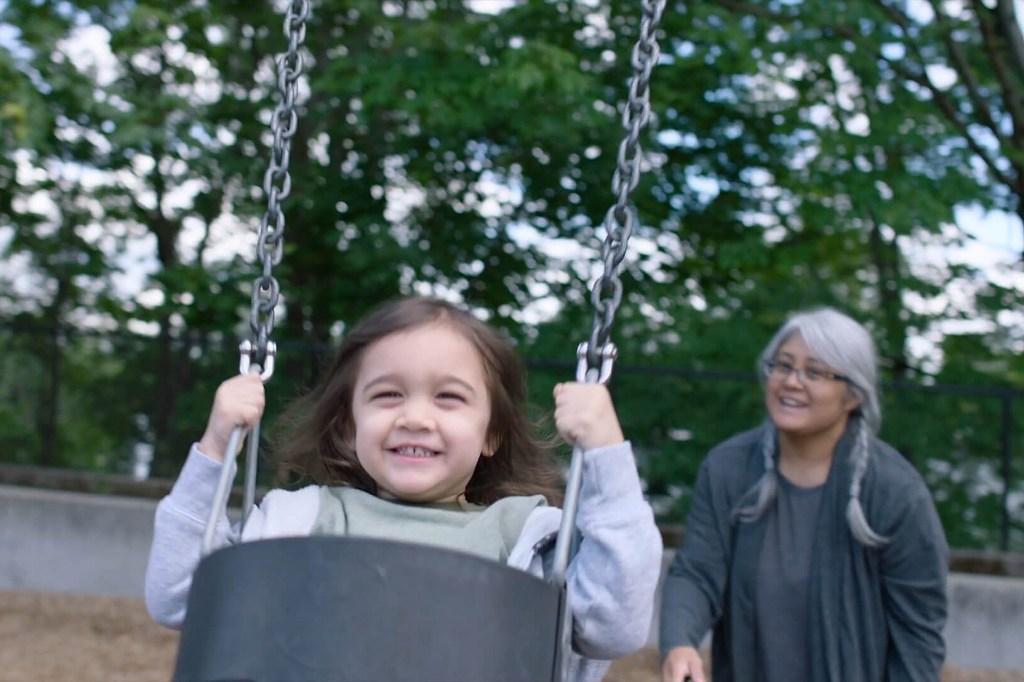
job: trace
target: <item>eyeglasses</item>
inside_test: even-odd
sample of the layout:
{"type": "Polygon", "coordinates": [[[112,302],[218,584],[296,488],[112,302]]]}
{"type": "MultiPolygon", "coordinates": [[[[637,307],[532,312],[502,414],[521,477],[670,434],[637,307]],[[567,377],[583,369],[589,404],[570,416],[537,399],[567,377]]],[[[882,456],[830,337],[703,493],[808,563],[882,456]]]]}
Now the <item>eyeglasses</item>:
{"type": "Polygon", "coordinates": [[[849,382],[849,377],[826,369],[815,367],[808,367],[801,369],[796,368],[793,364],[787,361],[776,360],[764,362],[766,373],[771,377],[783,380],[795,373],[800,382],[806,384],[812,384],[829,381],[849,382]]]}

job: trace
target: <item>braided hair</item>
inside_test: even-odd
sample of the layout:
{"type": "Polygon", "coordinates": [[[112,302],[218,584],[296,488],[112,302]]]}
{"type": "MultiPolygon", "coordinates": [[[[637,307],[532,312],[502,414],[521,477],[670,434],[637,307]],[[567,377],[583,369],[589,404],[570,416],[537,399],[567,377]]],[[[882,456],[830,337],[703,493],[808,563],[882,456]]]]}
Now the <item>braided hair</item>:
{"type": "MultiPolygon", "coordinates": [[[[860,499],[861,485],[869,465],[871,436],[880,428],[881,414],[877,388],[877,354],[871,336],[865,328],[850,317],[831,308],[821,308],[793,314],[778,331],[761,354],[759,366],[762,383],[767,379],[766,363],[774,358],[781,346],[795,334],[799,334],[814,355],[846,377],[849,389],[858,399],[860,404],[851,414],[855,436],[850,456],[853,470],[846,516],[851,532],[857,541],[868,547],[881,547],[889,540],[875,532],[868,524],[860,499]]],[[[769,418],[765,425],[761,447],[765,471],[757,482],[746,492],[733,512],[733,521],[747,523],[759,519],[774,501],[778,493],[777,451],[777,428],[769,418]]]]}

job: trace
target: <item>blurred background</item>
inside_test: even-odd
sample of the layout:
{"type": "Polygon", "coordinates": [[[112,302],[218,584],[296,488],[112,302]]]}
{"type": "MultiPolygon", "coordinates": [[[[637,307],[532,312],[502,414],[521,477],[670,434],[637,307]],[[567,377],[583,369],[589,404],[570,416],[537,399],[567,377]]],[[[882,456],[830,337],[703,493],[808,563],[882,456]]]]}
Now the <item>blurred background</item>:
{"type": "MultiPolygon", "coordinates": [[[[621,271],[624,293],[611,336],[620,351],[612,386],[626,432],[636,446],[648,492],[667,528],[683,523],[697,466],[710,446],[764,418],[755,359],[788,312],[820,305],[839,307],[870,327],[883,358],[883,437],[910,459],[931,486],[952,547],[1024,552],[1024,271],[1024,44],[1019,3],[906,0],[668,0],[658,36],[662,54],[651,75],[652,117],[640,140],[643,172],[632,198],[638,218],[621,271]]],[[[238,342],[249,335],[251,289],[261,270],[256,254],[277,97],[275,57],[286,49],[282,1],[0,0],[0,484],[52,472],[85,472],[142,481],[172,479],[204,425],[216,385],[239,370],[238,342]]],[[[273,269],[281,290],[273,333],[278,350],[263,433],[271,435],[281,407],[309,385],[348,325],[389,297],[418,291],[464,302],[513,337],[528,362],[538,416],[549,409],[552,384],[576,376],[576,345],[590,338],[594,317],[589,291],[602,269],[600,250],[623,129],[622,110],[644,3],[634,0],[319,0],[312,2],[298,87],[282,262],[273,269]]]]}

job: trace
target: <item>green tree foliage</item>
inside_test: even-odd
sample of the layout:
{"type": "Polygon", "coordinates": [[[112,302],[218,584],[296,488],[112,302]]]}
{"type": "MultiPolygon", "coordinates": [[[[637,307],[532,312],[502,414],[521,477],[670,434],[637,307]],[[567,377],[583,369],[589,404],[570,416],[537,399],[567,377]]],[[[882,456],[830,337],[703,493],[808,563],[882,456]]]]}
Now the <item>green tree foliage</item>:
{"type": "MultiPolygon", "coordinates": [[[[1005,308],[1019,303],[1019,292],[1011,286],[996,287],[971,268],[941,256],[968,241],[954,224],[956,207],[977,206],[1015,212],[1019,203],[1012,131],[1021,129],[1014,113],[1020,99],[1015,44],[1021,38],[1017,21],[994,23],[997,13],[1011,11],[1008,5],[868,2],[730,2],[674,2],[665,19],[666,63],[656,72],[659,142],[648,195],[639,200],[648,224],[661,228],[652,237],[658,276],[639,279],[646,303],[657,301],[658,330],[639,336],[667,366],[750,368],[759,350],[788,311],[818,305],[836,305],[866,322],[878,338],[887,380],[930,380],[937,364],[909,342],[941,335],[949,319],[992,320],[994,329],[1006,328],[1005,308]]],[[[733,432],[755,424],[763,412],[755,402],[736,403],[755,408],[741,414],[716,401],[691,403],[681,398],[674,423],[699,423],[695,435],[728,421],[733,432]]],[[[658,486],[691,480],[696,466],[684,443],[676,460],[659,460],[658,486]]],[[[903,411],[896,429],[940,433],[935,421],[914,420],[903,411]]],[[[948,445],[932,452],[941,459],[954,459],[958,454],[948,445]]],[[[998,449],[984,448],[991,462],[998,461],[998,449]]]]}
{"type": "MultiPolygon", "coordinates": [[[[651,493],[671,497],[676,519],[685,515],[689,482],[708,447],[764,417],[754,364],[762,347],[790,310],[835,304],[868,323],[880,343],[888,381],[1019,384],[1019,325],[1005,311],[1020,307],[1020,287],[934,255],[970,241],[955,225],[957,210],[972,206],[1020,215],[1021,39],[1012,4],[890,1],[668,0],[660,35],[662,57],[652,79],[654,117],[641,142],[645,172],[633,197],[640,219],[621,273],[625,293],[612,335],[621,352],[613,385],[625,427],[634,437],[651,493]],[[966,371],[980,360],[1004,361],[1012,370],[986,379],[966,371]],[[962,319],[981,322],[960,339],[942,337],[962,319]]],[[[247,331],[255,236],[266,200],[262,193],[277,86],[275,59],[286,47],[280,3],[7,0],[0,46],[0,316],[40,332],[0,337],[11,370],[0,382],[0,436],[10,459],[79,466],[120,466],[137,440],[157,443],[156,472],[171,474],[202,427],[214,388],[237,365],[236,343],[247,331]]],[[[282,347],[271,394],[271,415],[319,372],[322,353],[365,310],[398,293],[431,291],[462,299],[509,333],[535,365],[533,390],[538,404],[549,405],[551,384],[575,376],[575,346],[591,336],[590,294],[621,136],[621,111],[642,9],[639,0],[318,0],[305,35],[282,263],[275,269],[283,294],[274,336],[282,347]]],[[[906,392],[889,397],[887,425],[939,488],[945,475],[928,462],[955,462],[967,451],[982,472],[998,461],[996,414],[984,401],[906,392]]],[[[948,524],[977,505],[976,527],[989,526],[999,506],[967,484],[946,490],[948,524]]],[[[958,538],[983,545],[993,537],[967,528],[958,538]]]]}
{"type": "Polygon", "coordinates": [[[927,331],[933,318],[997,319],[998,311],[1019,303],[1019,296],[1004,296],[999,307],[989,307],[985,286],[971,269],[954,263],[931,272],[910,262],[915,251],[964,245],[967,237],[953,226],[954,209],[973,205],[1018,214],[1021,209],[1020,135],[1023,69],[1020,22],[1011,3],[906,3],[883,0],[831,3],[729,0],[725,2],[689,2],[667,17],[667,32],[676,38],[676,65],[700,82],[698,97],[690,90],[669,90],[664,128],[679,131],[669,165],[677,178],[665,196],[691,202],[682,233],[692,232],[699,267],[724,266],[726,282],[730,273],[766,273],[775,262],[783,280],[801,279],[809,285],[797,303],[824,298],[841,301],[875,323],[883,353],[896,379],[914,377],[919,368],[906,347],[908,337],[927,331]],[[685,189],[695,177],[712,179],[720,190],[704,199],[685,189]],[[958,302],[944,293],[957,281],[969,283],[970,294],[958,302]],[[922,300],[936,313],[922,314],[922,300]],[[733,249],[724,234],[740,240],[733,249]]]}

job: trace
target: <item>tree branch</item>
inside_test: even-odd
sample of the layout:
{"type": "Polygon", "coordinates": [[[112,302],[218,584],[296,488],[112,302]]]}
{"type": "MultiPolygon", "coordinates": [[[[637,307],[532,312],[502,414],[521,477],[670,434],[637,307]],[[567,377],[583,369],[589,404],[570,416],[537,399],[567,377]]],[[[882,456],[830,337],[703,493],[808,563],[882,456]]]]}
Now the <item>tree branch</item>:
{"type": "MultiPolygon", "coordinates": [[[[900,64],[886,58],[881,54],[877,55],[906,80],[917,83],[929,91],[939,110],[955,127],[963,137],[972,151],[984,162],[999,182],[1013,187],[1013,179],[1000,170],[988,151],[973,138],[952,97],[938,88],[928,76],[923,55],[906,33],[907,29],[912,22],[905,15],[881,0],[876,0],[876,5],[905,31],[905,45],[907,49],[912,51],[921,67],[919,76],[900,64]]],[[[946,18],[936,0],[930,0],[937,24],[956,71],[964,84],[980,123],[988,129],[1002,145],[1013,147],[1012,141],[1003,136],[987,104],[981,94],[980,84],[959,46],[954,39],[946,18]]]]}
{"type": "MultiPolygon", "coordinates": [[[[980,2],[974,0],[975,12],[978,18],[986,54],[1001,87],[1005,104],[1013,122],[1013,129],[1015,133],[1015,140],[1019,140],[1021,133],[1024,129],[1024,113],[1019,95],[1020,87],[1023,83],[1007,68],[1003,58],[1003,52],[999,49],[1002,36],[1000,31],[989,15],[990,11],[980,2]]],[[[1006,48],[1011,51],[1011,47],[1007,42],[1006,48]]],[[[1006,30],[1013,32],[1012,27],[1006,30]]]]}
{"type": "Polygon", "coordinates": [[[955,104],[948,95],[936,87],[927,76],[918,76],[912,73],[897,63],[890,60],[886,60],[894,70],[906,80],[917,83],[929,91],[939,110],[954,126],[961,134],[970,148],[986,165],[998,181],[1010,187],[1014,186],[1013,179],[1000,170],[994,159],[990,158],[988,151],[971,136],[966,123],[962,119],[957,110],[955,104]]]}
{"type": "Polygon", "coordinates": [[[773,11],[764,7],[740,0],[718,0],[718,4],[733,12],[750,15],[779,22],[786,22],[791,21],[797,17],[773,11]]]}
{"type": "Polygon", "coordinates": [[[997,0],[996,12],[1000,19],[1000,23],[1018,78],[1024,79],[1024,37],[1021,33],[1020,26],[1016,13],[1014,0],[997,0]]]}
{"type": "MultiPolygon", "coordinates": [[[[872,49],[877,58],[885,62],[904,80],[918,84],[930,93],[940,113],[951,123],[964,139],[972,152],[980,158],[999,183],[1015,188],[1015,180],[1000,169],[988,150],[972,137],[968,125],[959,112],[954,99],[935,85],[924,68],[925,61],[913,41],[906,37],[906,31],[912,21],[882,0],[874,0],[882,12],[905,31],[905,45],[916,57],[921,66],[921,74],[915,74],[899,63],[885,57],[880,51],[872,49]]],[[[1013,143],[1002,136],[990,111],[980,93],[980,87],[974,74],[970,71],[962,51],[955,43],[949,30],[942,30],[943,36],[949,46],[959,74],[964,81],[981,124],[986,126],[1004,147],[1013,148],[1013,143]]],[[[742,0],[718,0],[718,4],[730,10],[780,22],[789,22],[797,17],[774,12],[742,0]]],[[[849,39],[865,47],[864,36],[850,26],[836,24],[826,27],[836,35],[849,39]]],[[[939,20],[944,16],[935,5],[935,0],[930,0],[939,20]]]]}
{"type": "MultiPolygon", "coordinates": [[[[955,70],[967,89],[968,96],[980,121],[1003,143],[997,123],[993,117],[988,105],[980,93],[981,89],[977,76],[968,63],[962,49],[952,35],[952,31],[949,26],[949,22],[940,5],[936,0],[930,0],[936,19],[936,23],[948,52],[955,70]]],[[[982,30],[983,42],[988,46],[989,40],[983,27],[982,30]]],[[[984,22],[979,15],[979,25],[984,26],[984,22]]],[[[990,52],[990,61],[994,61],[990,52]]]]}

